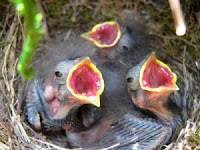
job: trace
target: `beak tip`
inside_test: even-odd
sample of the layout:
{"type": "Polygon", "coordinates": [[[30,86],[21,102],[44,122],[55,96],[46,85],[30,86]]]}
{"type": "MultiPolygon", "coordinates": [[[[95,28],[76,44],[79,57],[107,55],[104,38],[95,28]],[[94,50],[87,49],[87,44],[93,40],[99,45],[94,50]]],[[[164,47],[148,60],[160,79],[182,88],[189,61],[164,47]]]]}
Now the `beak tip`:
{"type": "Polygon", "coordinates": [[[98,104],[94,106],[99,107],[100,107],[100,104],[98,104]]]}
{"type": "Polygon", "coordinates": [[[176,89],[174,90],[178,91],[179,89],[179,88],[176,84],[176,89]]]}
{"type": "Polygon", "coordinates": [[[87,39],[87,37],[88,33],[84,33],[80,35],[82,38],[87,39]]]}
{"type": "Polygon", "coordinates": [[[95,99],[91,100],[93,105],[97,107],[100,107],[100,96],[96,96],[95,99]]]}
{"type": "Polygon", "coordinates": [[[88,97],[88,103],[97,107],[100,107],[100,96],[98,95],[96,96],[88,97]]]}

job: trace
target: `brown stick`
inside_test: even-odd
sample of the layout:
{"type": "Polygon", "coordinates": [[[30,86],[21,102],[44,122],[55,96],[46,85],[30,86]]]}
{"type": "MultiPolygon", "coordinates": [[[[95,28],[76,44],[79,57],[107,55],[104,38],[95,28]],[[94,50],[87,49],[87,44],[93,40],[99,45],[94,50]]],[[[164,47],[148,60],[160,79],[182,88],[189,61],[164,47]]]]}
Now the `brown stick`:
{"type": "Polygon", "coordinates": [[[185,24],[183,15],[181,7],[180,2],[179,0],[168,0],[172,13],[174,20],[175,27],[176,31],[176,35],[179,36],[183,36],[186,32],[186,26],[185,24]]]}

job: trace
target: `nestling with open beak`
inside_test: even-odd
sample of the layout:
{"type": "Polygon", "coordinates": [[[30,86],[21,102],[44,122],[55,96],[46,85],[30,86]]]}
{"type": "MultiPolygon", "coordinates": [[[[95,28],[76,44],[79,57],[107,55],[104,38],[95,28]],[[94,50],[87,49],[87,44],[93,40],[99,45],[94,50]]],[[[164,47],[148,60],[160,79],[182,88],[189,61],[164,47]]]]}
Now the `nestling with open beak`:
{"type": "Polygon", "coordinates": [[[172,104],[172,102],[169,97],[172,92],[175,91],[179,90],[178,86],[176,84],[177,78],[176,74],[172,72],[170,68],[165,64],[159,60],[157,58],[154,52],[147,58],[146,58],[139,64],[131,69],[128,73],[126,77],[127,82],[128,86],[128,90],[132,100],[135,105],[143,110],[146,110],[151,112],[159,118],[161,122],[165,124],[166,125],[175,125],[172,127],[174,132],[180,125],[181,120],[180,116],[177,115],[173,113],[174,109],[179,109],[175,107],[171,108],[176,104],[172,104]]]}
{"type": "Polygon", "coordinates": [[[53,77],[47,78],[42,88],[38,81],[35,81],[29,88],[28,94],[26,100],[26,104],[27,106],[25,111],[28,120],[36,129],[40,129],[41,125],[40,121],[39,114],[42,115],[43,124],[48,130],[61,127],[67,130],[80,130],[89,126],[93,123],[100,118],[100,111],[96,107],[99,107],[100,107],[100,96],[104,89],[104,81],[101,73],[92,62],[89,57],[78,57],[80,58],[69,59],[61,62],[57,64],[55,68],[53,73],[49,74],[53,77]],[[96,113],[98,114],[93,116],[95,117],[93,118],[82,117],[88,115],[83,113],[79,115],[79,108],[85,104],[89,104],[97,106],[95,107],[89,106],[83,106],[95,110],[88,113],[96,113]]]}
{"type": "Polygon", "coordinates": [[[112,60],[116,59],[122,55],[128,53],[128,51],[132,50],[135,42],[134,41],[132,35],[131,37],[132,30],[128,27],[120,27],[118,23],[114,21],[107,21],[109,22],[105,22],[95,25],[90,31],[83,34],[80,36],[90,41],[96,46],[98,47],[97,53],[101,56],[106,57],[112,60]]]}

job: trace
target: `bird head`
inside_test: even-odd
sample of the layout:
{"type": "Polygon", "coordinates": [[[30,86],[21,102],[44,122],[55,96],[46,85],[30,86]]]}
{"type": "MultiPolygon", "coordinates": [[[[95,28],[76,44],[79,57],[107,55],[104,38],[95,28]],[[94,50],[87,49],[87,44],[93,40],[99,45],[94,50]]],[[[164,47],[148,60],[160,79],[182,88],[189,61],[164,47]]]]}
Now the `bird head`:
{"type": "Polygon", "coordinates": [[[132,48],[133,50],[133,46],[135,43],[131,34],[132,34],[132,31],[128,26],[124,27],[120,27],[118,23],[114,21],[107,21],[109,22],[105,22],[95,25],[90,31],[83,34],[80,36],[90,41],[96,46],[100,49],[98,50],[101,54],[102,55],[107,56],[112,59],[119,55],[116,54],[129,54],[126,52],[129,52],[132,48]]]}
{"type": "MultiPolygon", "coordinates": [[[[69,60],[62,61],[55,66],[53,78],[49,78],[44,85],[44,95],[46,100],[49,105],[51,113],[54,117],[58,112],[64,111],[67,111],[76,106],[79,106],[85,104],[91,104],[95,106],[100,107],[100,96],[103,92],[104,88],[104,82],[103,77],[100,71],[92,62],[89,57],[78,57],[80,58],[67,59],[69,60]],[[64,104],[65,107],[60,107],[64,104]]],[[[58,118],[61,118],[66,115],[67,112],[63,113],[59,113],[63,115],[58,118]]]]}
{"type": "Polygon", "coordinates": [[[131,96],[133,103],[137,106],[143,109],[149,110],[150,111],[157,115],[159,118],[170,121],[173,118],[170,118],[171,114],[167,109],[165,106],[168,100],[168,96],[169,96],[171,92],[179,90],[178,86],[176,84],[177,78],[176,74],[171,71],[170,67],[165,64],[159,60],[157,58],[154,52],[151,55],[146,58],[139,64],[131,69],[128,73],[126,77],[129,92],[131,96]]]}

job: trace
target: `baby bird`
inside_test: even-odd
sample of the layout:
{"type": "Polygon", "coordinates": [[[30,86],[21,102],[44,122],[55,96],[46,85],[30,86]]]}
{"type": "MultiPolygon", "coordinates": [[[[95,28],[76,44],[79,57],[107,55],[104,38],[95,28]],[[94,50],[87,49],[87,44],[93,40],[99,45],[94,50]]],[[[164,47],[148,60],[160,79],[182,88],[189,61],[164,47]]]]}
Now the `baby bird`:
{"type": "Polygon", "coordinates": [[[129,71],[126,77],[127,82],[128,86],[128,90],[131,97],[133,103],[139,108],[143,110],[146,110],[153,113],[158,118],[160,123],[171,127],[174,135],[174,132],[178,133],[181,126],[182,122],[181,118],[177,113],[179,109],[172,101],[169,97],[172,92],[175,91],[179,90],[178,86],[176,84],[177,78],[176,74],[172,72],[170,68],[165,64],[159,60],[157,58],[154,52],[152,54],[147,57],[140,63],[129,71]]]}
{"type": "Polygon", "coordinates": [[[99,111],[96,107],[101,107],[100,106],[100,96],[104,89],[104,81],[101,73],[92,62],[89,57],[80,57],[78,58],[72,58],[61,62],[56,65],[54,72],[50,72],[50,73],[43,85],[40,85],[39,81],[36,80],[29,88],[28,93],[26,100],[26,107],[25,113],[30,124],[37,129],[41,129],[41,125],[40,121],[39,114],[42,115],[43,125],[46,129],[50,130],[61,127],[67,130],[80,130],[84,127],[87,127],[95,121],[98,120],[100,115],[96,115],[92,118],[82,117],[83,113],[78,117],[78,113],[79,107],[83,106],[83,104],[90,104],[96,106],[95,107],[85,106],[94,110],[93,112],[98,114],[99,111]]]}

